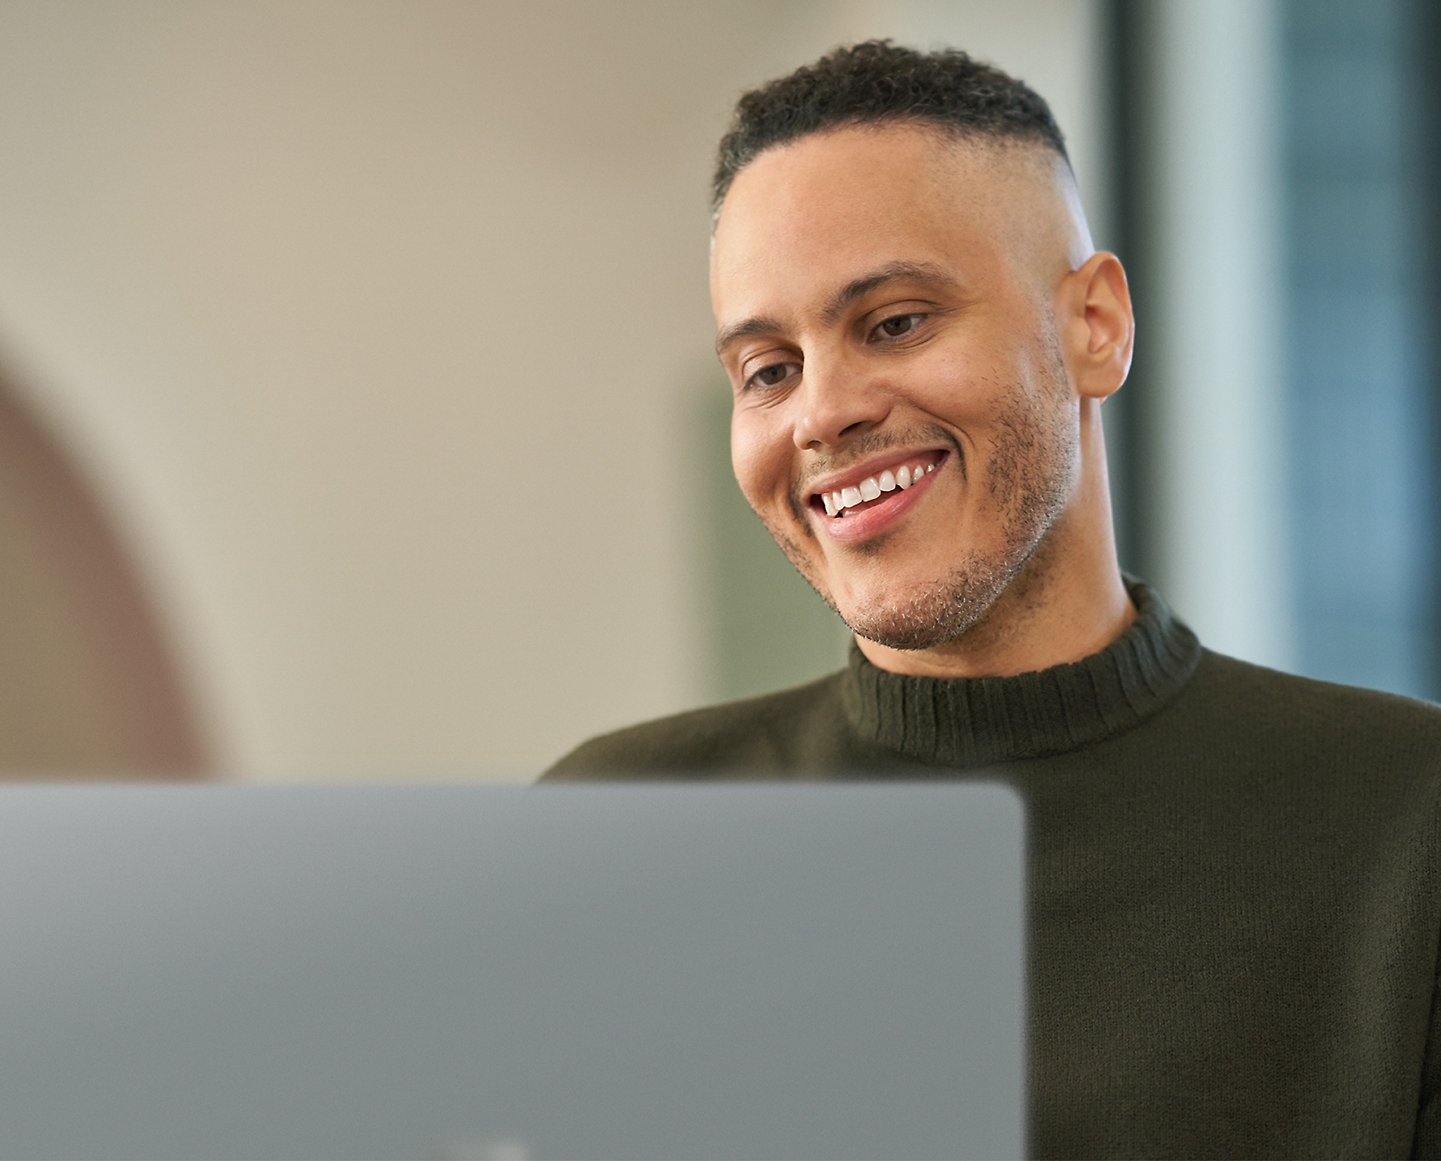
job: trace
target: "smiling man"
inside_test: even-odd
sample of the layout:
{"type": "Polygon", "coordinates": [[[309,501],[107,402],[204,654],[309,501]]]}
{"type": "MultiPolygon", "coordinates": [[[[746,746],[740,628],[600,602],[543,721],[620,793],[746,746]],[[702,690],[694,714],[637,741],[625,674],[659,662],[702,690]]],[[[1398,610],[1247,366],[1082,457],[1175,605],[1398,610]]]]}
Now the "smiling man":
{"type": "Polygon", "coordinates": [[[1114,559],[1100,418],[1100,401],[1120,386],[1130,357],[1131,322],[1124,278],[1115,256],[1093,254],[1064,155],[1041,144],[1007,138],[958,141],[926,122],[841,126],[764,151],[738,173],[724,193],[713,252],[712,295],[720,327],[718,350],[734,386],[733,463],[745,496],[794,563],[855,631],[867,658],[886,671],[947,676],[1010,675],[1079,660],[1113,642],[1134,615],[1114,559]]]}
{"type": "Polygon", "coordinates": [[[587,743],[557,764],[549,778],[1001,777],[1026,799],[1030,820],[1031,1150],[1038,1156],[1441,1156],[1441,1025],[1432,1018],[1441,927],[1441,709],[1426,704],[1287,676],[1207,652],[1146,585],[1121,579],[1111,524],[1100,407],[1129,369],[1133,326],[1125,275],[1114,255],[1094,252],[1060,134],[1044,102],[1024,85],[955,51],[927,54],[874,42],[843,50],[743,97],[719,155],[711,283],[720,357],[734,387],[733,464],[744,495],[789,558],[857,635],[848,669],[806,687],[636,726],[587,743]]]}

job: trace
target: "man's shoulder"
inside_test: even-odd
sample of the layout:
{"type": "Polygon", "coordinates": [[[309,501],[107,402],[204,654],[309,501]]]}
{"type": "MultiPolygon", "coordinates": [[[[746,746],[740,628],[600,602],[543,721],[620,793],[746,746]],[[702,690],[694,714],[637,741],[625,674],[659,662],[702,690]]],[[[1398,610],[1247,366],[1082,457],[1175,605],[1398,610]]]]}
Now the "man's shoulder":
{"type": "Polygon", "coordinates": [[[1392,693],[1334,683],[1281,672],[1207,650],[1182,700],[1203,702],[1217,725],[1228,725],[1234,732],[1263,732],[1288,745],[1314,749],[1341,748],[1351,753],[1426,765],[1441,771],[1441,705],[1392,693]]]}
{"type": "Polygon", "coordinates": [[[623,729],[588,740],[554,764],[543,777],[547,780],[570,780],[626,778],[655,779],[670,776],[735,778],[749,772],[770,778],[782,775],[805,776],[805,772],[845,767],[852,734],[842,708],[843,671],[804,685],[767,695],[696,709],[623,729]]]}

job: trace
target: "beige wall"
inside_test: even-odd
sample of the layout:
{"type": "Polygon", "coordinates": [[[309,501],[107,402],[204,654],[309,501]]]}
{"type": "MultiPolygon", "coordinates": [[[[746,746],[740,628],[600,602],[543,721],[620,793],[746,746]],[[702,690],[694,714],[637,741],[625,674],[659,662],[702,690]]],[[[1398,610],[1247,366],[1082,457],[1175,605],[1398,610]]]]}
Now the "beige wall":
{"type": "Polygon", "coordinates": [[[163,2],[0,2],[0,354],[29,405],[96,485],[166,625],[222,774],[259,779],[398,776],[526,778],[588,733],[696,704],[708,689],[693,464],[685,411],[714,382],[705,287],[707,179],[712,148],[736,92],[848,38],[887,33],[912,42],[954,40],[1023,74],[1055,103],[1088,187],[1099,171],[1093,5],[1077,0],[1006,3],[719,3],[163,2]]]}

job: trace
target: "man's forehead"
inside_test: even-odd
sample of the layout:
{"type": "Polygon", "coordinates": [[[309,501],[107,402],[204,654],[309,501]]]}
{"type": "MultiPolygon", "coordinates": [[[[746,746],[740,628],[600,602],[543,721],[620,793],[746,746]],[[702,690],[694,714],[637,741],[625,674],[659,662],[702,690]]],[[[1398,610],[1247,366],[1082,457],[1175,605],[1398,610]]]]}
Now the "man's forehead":
{"type": "Polygon", "coordinates": [[[956,262],[978,263],[981,251],[997,246],[999,185],[1009,184],[988,158],[950,155],[954,146],[932,134],[898,127],[868,128],[813,135],[762,155],[738,175],[720,211],[712,255],[712,287],[718,309],[762,291],[810,301],[817,310],[858,280],[909,275],[920,278],[960,277],[956,262]]]}
{"type": "Polygon", "coordinates": [[[1066,242],[1071,211],[1060,191],[1055,159],[1041,147],[957,136],[938,128],[891,122],[812,134],[762,154],[736,176],[718,215],[712,253],[712,297],[722,328],[738,316],[766,312],[778,296],[798,307],[804,298],[816,305],[854,279],[891,262],[948,266],[953,278],[969,280],[997,262],[1029,265],[1042,252],[1080,251],[1066,242]]]}
{"type": "Polygon", "coordinates": [[[764,152],[737,174],[719,212],[715,236],[719,245],[742,224],[746,233],[762,230],[794,231],[812,222],[833,225],[885,205],[891,207],[892,216],[870,220],[873,228],[884,229],[897,213],[946,209],[957,200],[986,201],[989,189],[1005,181],[1005,172],[983,150],[942,134],[905,125],[857,126],[808,135],[764,152]]]}

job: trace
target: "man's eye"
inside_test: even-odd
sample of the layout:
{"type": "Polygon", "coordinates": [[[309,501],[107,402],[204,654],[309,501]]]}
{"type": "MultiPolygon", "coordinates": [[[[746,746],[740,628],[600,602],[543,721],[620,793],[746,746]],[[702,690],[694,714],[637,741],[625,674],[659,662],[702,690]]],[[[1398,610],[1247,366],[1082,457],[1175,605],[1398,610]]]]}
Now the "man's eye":
{"type": "Polygon", "coordinates": [[[770,388],[777,386],[787,379],[796,365],[789,363],[777,363],[762,368],[753,374],[748,381],[748,385],[770,388]]]}
{"type": "Polygon", "coordinates": [[[877,335],[891,338],[900,337],[914,330],[925,316],[921,314],[908,314],[887,319],[878,324],[876,328],[877,335]]]}

